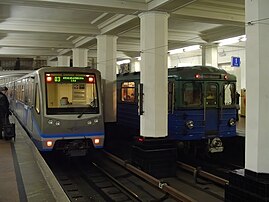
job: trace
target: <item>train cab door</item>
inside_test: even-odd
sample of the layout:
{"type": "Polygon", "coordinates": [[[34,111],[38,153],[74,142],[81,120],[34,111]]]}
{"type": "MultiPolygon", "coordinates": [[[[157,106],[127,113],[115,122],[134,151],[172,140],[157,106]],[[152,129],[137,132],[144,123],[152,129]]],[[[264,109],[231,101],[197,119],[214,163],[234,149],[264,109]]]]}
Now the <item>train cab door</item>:
{"type": "Polygon", "coordinates": [[[218,134],[218,129],[219,121],[218,116],[219,118],[218,109],[218,101],[219,103],[218,96],[219,92],[218,91],[218,85],[217,83],[209,82],[210,83],[205,83],[204,94],[204,113],[205,127],[205,131],[206,135],[210,136],[211,135],[213,136],[218,134]]]}

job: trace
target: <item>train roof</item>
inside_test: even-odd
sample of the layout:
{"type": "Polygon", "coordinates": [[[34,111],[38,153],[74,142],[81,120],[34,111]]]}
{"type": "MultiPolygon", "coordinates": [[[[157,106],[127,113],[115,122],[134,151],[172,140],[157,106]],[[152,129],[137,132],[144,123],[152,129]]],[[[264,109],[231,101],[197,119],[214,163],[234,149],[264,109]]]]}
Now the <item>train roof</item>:
{"type": "Polygon", "coordinates": [[[0,71],[0,76],[1,78],[8,77],[22,76],[30,73],[34,71],[32,70],[2,70],[4,71],[0,71]]]}
{"type": "MultiPolygon", "coordinates": [[[[217,67],[207,66],[187,66],[183,67],[179,67],[169,68],[168,71],[168,77],[182,80],[186,79],[190,80],[191,79],[197,79],[196,75],[198,75],[203,79],[214,79],[218,80],[223,79],[224,75],[227,75],[227,80],[232,81],[236,81],[236,76],[228,73],[228,72],[223,69],[215,68],[217,67]]],[[[118,74],[118,80],[135,79],[139,79],[140,73],[141,72],[134,72],[136,73],[118,74]]]]}
{"type": "Polygon", "coordinates": [[[100,71],[96,69],[81,67],[53,67],[45,66],[47,67],[42,67],[27,74],[17,79],[19,79],[26,78],[30,76],[34,76],[36,74],[41,74],[45,72],[70,72],[87,73],[97,73],[95,74],[100,75],[100,71]]]}
{"type": "Polygon", "coordinates": [[[57,67],[43,67],[35,71],[39,73],[44,72],[50,71],[53,72],[68,72],[72,71],[83,72],[96,72],[100,73],[100,71],[99,70],[87,67],[59,67],[55,66],[57,67]]]}

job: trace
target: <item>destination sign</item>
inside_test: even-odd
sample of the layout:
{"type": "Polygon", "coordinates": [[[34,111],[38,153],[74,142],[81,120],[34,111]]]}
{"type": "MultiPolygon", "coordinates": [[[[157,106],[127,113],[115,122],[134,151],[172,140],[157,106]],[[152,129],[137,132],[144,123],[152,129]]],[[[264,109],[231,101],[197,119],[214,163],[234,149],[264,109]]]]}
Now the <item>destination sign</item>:
{"type": "Polygon", "coordinates": [[[204,78],[213,79],[220,79],[221,77],[221,75],[217,74],[203,74],[203,78],[206,79],[204,78]]]}
{"type": "Polygon", "coordinates": [[[85,77],[79,76],[55,76],[54,78],[54,82],[57,83],[62,83],[60,82],[67,83],[79,83],[83,82],[84,84],[85,80],[85,77]]]}
{"type": "Polygon", "coordinates": [[[66,75],[58,73],[47,73],[46,76],[46,82],[49,83],[94,83],[94,75],[90,74],[85,75],[87,74],[71,75],[66,75]]]}

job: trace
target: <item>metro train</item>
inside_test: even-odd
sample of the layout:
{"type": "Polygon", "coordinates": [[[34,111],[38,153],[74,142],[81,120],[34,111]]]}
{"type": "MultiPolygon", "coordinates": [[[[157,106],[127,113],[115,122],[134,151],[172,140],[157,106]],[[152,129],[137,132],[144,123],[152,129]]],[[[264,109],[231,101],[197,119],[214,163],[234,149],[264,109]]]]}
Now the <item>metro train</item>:
{"type": "Polygon", "coordinates": [[[43,67],[5,85],[9,88],[8,95],[10,102],[10,108],[27,131],[36,146],[41,152],[62,151],[68,155],[73,156],[77,156],[86,155],[90,149],[99,148],[103,148],[104,142],[104,127],[101,88],[101,76],[98,70],[87,68],[61,67],[43,67]]]}
{"type": "MultiPolygon", "coordinates": [[[[171,140],[175,140],[183,151],[198,151],[202,149],[210,153],[222,152],[224,148],[223,139],[236,136],[236,105],[235,101],[236,85],[236,76],[229,74],[224,70],[209,66],[191,66],[189,67],[181,67],[168,69],[168,134],[167,139],[171,140]]],[[[138,112],[138,102],[139,98],[138,88],[140,81],[140,72],[135,73],[119,74],[117,77],[117,119],[119,127],[127,128],[132,128],[135,136],[139,137],[140,119],[138,112]]]]}

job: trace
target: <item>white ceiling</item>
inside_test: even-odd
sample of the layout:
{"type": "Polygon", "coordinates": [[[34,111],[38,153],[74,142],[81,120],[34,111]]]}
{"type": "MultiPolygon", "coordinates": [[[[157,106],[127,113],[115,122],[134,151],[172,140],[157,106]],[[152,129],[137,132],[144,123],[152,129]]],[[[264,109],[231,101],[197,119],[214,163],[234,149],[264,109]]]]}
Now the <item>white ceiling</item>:
{"type": "Polygon", "coordinates": [[[89,56],[96,56],[96,36],[100,34],[118,35],[118,51],[121,57],[127,56],[134,57],[139,55],[140,43],[139,13],[147,11],[164,11],[170,13],[169,22],[169,50],[191,45],[209,43],[217,40],[245,34],[245,27],[244,0],[133,0],[0,0],[0,57],[31,57],[42,56],[52,59],[59,55],[72,55],[71,48],[89,48],[89,56]]]}

